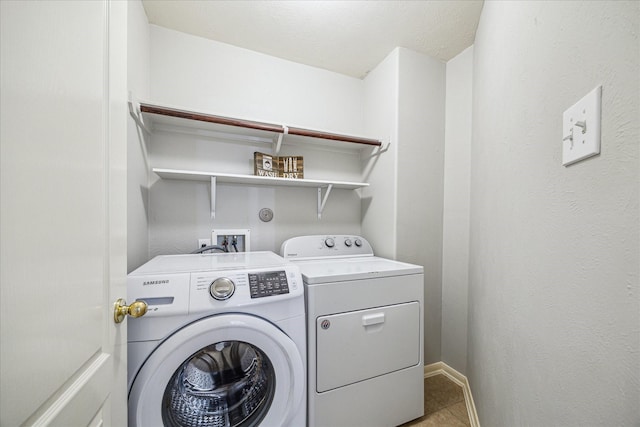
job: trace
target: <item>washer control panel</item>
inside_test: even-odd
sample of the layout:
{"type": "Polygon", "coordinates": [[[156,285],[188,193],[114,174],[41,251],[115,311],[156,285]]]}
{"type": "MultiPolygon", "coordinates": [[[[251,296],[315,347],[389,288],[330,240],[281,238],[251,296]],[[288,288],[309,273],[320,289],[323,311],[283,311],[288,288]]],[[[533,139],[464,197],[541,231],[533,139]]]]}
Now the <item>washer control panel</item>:
{"type": "Polygon", "coordinates": [[[142,300],[148,303],[148,310],[145,317],[168,316],[184,314],[192,314],[207,311],[213,312],[226,307],[246,307],[271,301],[297,298],[304,294],[303,283],[299,268],[292,265],[252,269],[209,271],[159,274],[128,278],[128,297],[131,301],[142,300]]]}
{"type": "Polygon", "coordinates": [[[260,298],[275,295],[288,294],[289,292],[288,282],[286,272],[283,270],[281,271],[254,273],[248,273],[249,282],[250,296],[252,298],[260,298]]]}
{"type": "Polygon", "coordinates": [[[371,246],[367,240],[360,236],[348,235],[313,235],[311,236],[303,236],[291,238],[283,243],[280,254],[286,259],[314,259],[324,257],[340,257],[371,256],[374,254],[371,246]]]}
{"type": "Polygon", "coordinates": [[[215,272],[198,272],[191,273],[191,290],[189,294],[189,313],[193,313],[231,306],[238,307],[246,307],[268,301],[282,300],[297,297],[304,294],[303,281],[299,270],[295,265],[278,267],[278,266],[247,270],[231,270],[215,272]]]}

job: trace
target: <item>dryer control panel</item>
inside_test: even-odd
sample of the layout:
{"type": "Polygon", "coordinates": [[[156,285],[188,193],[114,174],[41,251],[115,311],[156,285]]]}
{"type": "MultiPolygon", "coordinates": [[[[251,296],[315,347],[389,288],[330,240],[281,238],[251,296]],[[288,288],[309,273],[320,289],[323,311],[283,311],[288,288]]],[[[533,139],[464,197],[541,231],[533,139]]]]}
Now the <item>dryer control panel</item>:
{"type": "Polygon", "coordinates": [[[292,260],[314,259],[326,257],[336,258],[347,257],[373,256],[373,249],[367,240],[360,236],[352,235],[312,235],[295,237],[287,240],[281,245],[281,254],[285,259],[292,260]]]}

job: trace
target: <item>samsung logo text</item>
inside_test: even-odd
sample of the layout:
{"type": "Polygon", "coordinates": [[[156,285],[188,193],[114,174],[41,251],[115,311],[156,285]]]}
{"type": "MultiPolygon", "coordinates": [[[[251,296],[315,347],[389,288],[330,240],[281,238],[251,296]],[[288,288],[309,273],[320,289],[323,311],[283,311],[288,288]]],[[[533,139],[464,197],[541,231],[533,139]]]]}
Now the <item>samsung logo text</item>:
{"type": "Polygon", "coordinates": [[[169,282],[169,280],[154,280],[150,281],[145,281],[143,282],[143,286],[152,285],[168,284],[169,282]]]}

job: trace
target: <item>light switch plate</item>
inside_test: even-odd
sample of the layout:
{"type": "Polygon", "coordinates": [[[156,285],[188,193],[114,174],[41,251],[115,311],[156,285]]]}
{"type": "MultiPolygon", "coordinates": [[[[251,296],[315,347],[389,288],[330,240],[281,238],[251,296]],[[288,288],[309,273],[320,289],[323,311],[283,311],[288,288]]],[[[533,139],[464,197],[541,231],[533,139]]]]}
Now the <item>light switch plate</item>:
{"type": "Polygon", "coordinates": [[[601,129],[601,100],[602,86],[598,86],[575,104],[563,113],[563,165],[568,166],[582,160],[600,153],[601,129]]]}

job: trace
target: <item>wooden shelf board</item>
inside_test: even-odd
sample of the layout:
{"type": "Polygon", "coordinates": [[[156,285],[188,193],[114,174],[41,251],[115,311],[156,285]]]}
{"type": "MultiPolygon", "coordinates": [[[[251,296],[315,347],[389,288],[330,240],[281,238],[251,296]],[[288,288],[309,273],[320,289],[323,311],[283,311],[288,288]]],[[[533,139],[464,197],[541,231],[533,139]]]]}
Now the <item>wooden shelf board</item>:
{"type": "Polygon", "coordinates": [[[325,140],[355,144],[364,146],[379,147],[383,143],[379,140],[349,135],[339,134],[295,127],[286,127],[282,125],[256,121],[239,119],[184,110],[145,103],[140,103],[140,112],[149,121],[193,128],[201,128],[209,130],[221,130],[225,132],[237,134],[246,133],[251,136],[265,136],[272,139],[274,135],[286,133],[297,136],[325,140]]]}
{"type": "Polygon", "coordinates": [[[369,183],[304,179],[297,179],[266,177],[260,176],[197,171],[154,168],[151,170],[163,179],[174,179],[204,181],[210,181],[211,177],[215,177],[219,183],[232,183],[250,185],[285,186],[321,188],[327,187],[330,185],[337,189],[347,189],[352,190],[369,186],[369,183]]]}

